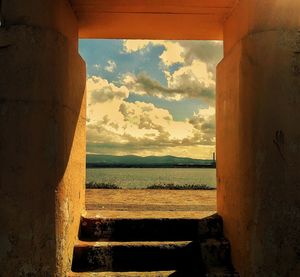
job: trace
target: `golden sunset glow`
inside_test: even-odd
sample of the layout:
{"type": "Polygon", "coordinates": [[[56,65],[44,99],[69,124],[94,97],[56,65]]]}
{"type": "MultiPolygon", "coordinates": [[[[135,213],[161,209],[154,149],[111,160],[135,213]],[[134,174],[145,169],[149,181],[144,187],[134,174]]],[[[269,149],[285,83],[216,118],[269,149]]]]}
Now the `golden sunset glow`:
{"type": "Polygon", "coordinates": [[[89,51],[93,53],[90,58],[92,65],[86,57],[88,65],[87,94],[87,141],[87,153],[122,155],[134,154],[142,156],[155,155],[168,155],[197,158],[211,158],[215,148],[215,70],[216,64],[221,57],[222,49],[222,43],[215,41],[184,41],[144,40],[114,40],[102,42],[83,41],[81,45],[83,56],[89,51]],[[98,58],[101,49],[107,52],[107,57],[98,58]],[[96,47],[92,44],[98,43],[96,47]]]}

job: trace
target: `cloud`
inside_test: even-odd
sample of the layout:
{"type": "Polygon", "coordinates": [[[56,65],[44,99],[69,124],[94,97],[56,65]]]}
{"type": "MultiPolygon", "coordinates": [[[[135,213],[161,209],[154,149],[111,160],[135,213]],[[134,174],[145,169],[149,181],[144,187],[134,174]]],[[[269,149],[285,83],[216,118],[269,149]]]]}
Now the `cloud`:
{"type": "Polygon", "coordinates": [[[96,70],[100,70],[101,69],[101,65],[99,64],[94,64],[93,66],[96,70]]]}
{"type": "Polygon", "coordinates": [[[115,62],[111,60],[108,60],[107,65],[104,69],[107,71],[112,73],[113,72],[114,72],[117,66],[115,62]]]}
{"type": "Polygon", "coordinates": [[[160,45],[160,43],[164,46],[165,50],[164,51],[160,56],[160,58],[162,61],[166,66],[170,66],[177,63],[184,63],[184,56],[183,58],[184,49],[178,42],[164,41],[160,41],[162,42],[157,42],[156,46],[157,45],[160,45]]]}
{"type": "Polygon", "coordinates": [[[159,82],[150,78],[145,72],[137,75],[129,74],[125,75],[123,79],[123,83],[128,89],[132,93],[143,95],[148,95],[169,100],[180,100],[184,98],[200,99],[211,105],[213,104],[215,95],[215,82],[213,79],[213,74],[208,71],[206,64],[198,60],[194,60],[191,65],[179,67],[179,69],[172,73],[166,70],[165,73],[168,85],[169,86],[164,86],[159,82]]]}
{"type": "Polygon", "coordinates": [[[155,155],[159,156],[166,155],[171,155],[181,157],[202,158],[206,158],[210,159],[212,157],[212,153],[215,152],[215,148],[212,146],[204,145],[200,145],[186,146],[176,145],[176,147],[172,147],[164,146],[156,144],[147,145],[143,143],[135,144],[137,143],[129,143],[123,144],[112,142],[105,143],[87,143],[87,152],[89,153],[115,155],[131,155],[150,156],[155,155]]]}
{"type": "Polygon", "coordinates": [[[171,74],[170,72],[166,71],[165,72],[168,83],[168,87],[172,89],[178,89],[181,91],[181,95],[185,95],[185,97],[192,98],[199,98],[203,100],[208,103],[212,103],[214,101],[215,93],[215,82],[213,78],[213,74],[208,70],[206,63],[202,62],[199,60],[194,60],[191,65],[183,66],[171,74]]]}
{"type": "Polygon", "coordinates": [[[128,53],[139,52],[144,53],[150,47],[160,46],[164,47],[164,50],[160,57],[165,66],[169,67],[174,64],[178,63],[185,64],[192,64],[193,60],[197,59],[208,64],[209,69],[214,71],[217,64],[223,57],[223,41],[201,41],[181,40],[177,41],[163,40],[123,40],[123,50],[128,53]]]}
{"type": "Polygon", "coordinates": [[[96,153],[125,154],[133,153],[141,155],[155,154],[157,155],[169,153],[182,156],[199,157],[200,151],[209,157],[214,150],[215,139],[214,128],[214,108],[200,109],[190,120],[175,121],[169,111],[165,109],[159,108],[152,104],[138,101],[131,103],[126,101],[127,94],[115,94],[115,91],[123,91],[122,87],[118,87],[101,78],[95,77],[89,79],[93,86],[88,85],[88,95],[92,95],[95,91],[99,93],[104,88],[110,88],[110,93],[118,97],[107,97],[105,102],[101,96],[101,101],[94,101],[93,97],[88,98],[89,107],[88,112],[88,117],[92,119],[87,122],[87,130],[88,152],[98,151],[96,153]]]}
{"type": "MultiPolygon", "coordinates": [[[[222,43],[215,41],[206,42],[184,41],[160,41],[138,40],[124,40],[123,45],[123,51],[127,53],[139,52],[144,55],[151,51],[151,47],[161,47],[160,58],[160,69],[165,78],[165,84],[152,78],[145,72],[135,73],[125,73],[117,85],[101,77],[92,76],[88,78],[87,89],[88,114],[87,129],[87,151],[93,153],[123,155],[127,154],[148,155],[166,155],[185,156],[197,158],[210,158],[215,149],[215,111],[214,107],[215,89],[215,66],[222,56],[222,43]],[[172,101],[179,101],[183,99],[197,99],[206,104],[206,108],[201,108],[191,117],[181,121],[175,120],[170,112],[166,109],[158,108],[153,104],[140,101],[128,102],[129,94],[148,95],[172,101]]],[[[110,59],[103,68],[109,72],[114,72],[117,65],[110,59]]]]}
{"type": "Polygon", "coordinates": [[[215,121],[215,108],[211,107],[206,108],[208,109],[199,109],[198,113],[195,113],[193,117],[189,120],[189,123],[193,125],[194,129],[194,135],[193,140],[200,143],[204,145],[214,145],[216,140],[215,135],[216,130],[215,121]]]}
{"type": "Polygon", "coordinates": [[[198,59],[206,63],[215,65],[222,59],[223,55],[223,42],[221,41],[191,41],[185,40],[187,41],[181,41],[177,42],[184,48],[184,54],[183,52],[184,59],[186,64],[191,64],[194,59],[198,59]]]}
{"type": "Polygon", "coordinates": [[[128,89],[124,86],[118,87],[104,79],[100,77],[94,76],[91,77],[87,79],[88,99],[89,104],[94,104],[94,103],[110,101],[117,99],[123,99],[128,97],[129,93],[128,89]]]}
{"type": "Polygon", "coordinates": [[[151,44],[151,40],[123,40],[123,50],[128,53],[132,53],[135,52],[140,51],[146,48],[151,44]]]}
{"type": "Polygon", "coordinates": [[[160,46],[164,47],[164,50],[160,56],[160,58],[164,64],[165,65],[169,67],[170,66],[177,63],[184,63],[184,59],[183,52],[184,54],[184,49],[178,42],[163,40],[124,40],[123,43],[123,50],[128,53],[131,53],[141,51],[142,51],[143,54],[147,48],[151,47],[160,46]]]}
{"type": "Polygon", "coordinates": [[[143,95],[146,95],[155,96],[159,98],[164,98],[170,100],[178,100],[182,97],[179,95],[183,92],[177,89],[173,89],[166,87],[162,86],[161,83],[155,80],[150,78],[146,73],[141,73],[136,76],[132,74],[131,74],[124,76],[123,82],[125,86],[129,89],[131,93],[143,95]]]}
{"type": "Polygon", "coordinates": [[[136,75],[128,74],[123,79],[124,83],[130,90],[133,93],[153,96],[170,100],[180,100],[184,98],[199,98],[210,105],[214,105],[215,91],[215,76],[216,64],[221,60],[223,53],[223,43],[219,41],[179,41],[157,40],[123,40],[123,50],[128,53],[138,52],[142,52],[151,47],[160,46],[164,48],[160,58],[164,66],[163,71],[167,80],[167,86],[163,86],[157,81],[152,79],[145,73],[140,73],[136,75]],[[171,66],[180,62],[181,66],[177,70],[171,69],[171,66]]]}

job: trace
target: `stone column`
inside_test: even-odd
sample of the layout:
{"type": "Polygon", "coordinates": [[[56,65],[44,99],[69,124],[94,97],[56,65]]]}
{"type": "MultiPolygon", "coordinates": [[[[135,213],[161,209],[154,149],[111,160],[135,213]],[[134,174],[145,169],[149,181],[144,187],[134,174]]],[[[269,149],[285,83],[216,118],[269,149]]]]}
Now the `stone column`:
{"type": "Polygon", "coordinates": [[[233,263],[242,276],[299,276],[300,270],[300,145],[300,2],[296,0],[241,0],[225,23],[224,34],[225,57],[217,68],[217,150],[218,212],[224,219],[225,234],[231,242],[233,263]]]}
{"type": "Polygon", "coordinates": [[[67,0],[30,1],[2,0],[1,12],[4,20],[0,30],[0,192],[1,196],[0,207],[0,276],[65,276],[70,269],[74,241],[77,237],[79,221],[84,199],[85,163],[85,65],[78,53],[77,20],[67,0]]]}

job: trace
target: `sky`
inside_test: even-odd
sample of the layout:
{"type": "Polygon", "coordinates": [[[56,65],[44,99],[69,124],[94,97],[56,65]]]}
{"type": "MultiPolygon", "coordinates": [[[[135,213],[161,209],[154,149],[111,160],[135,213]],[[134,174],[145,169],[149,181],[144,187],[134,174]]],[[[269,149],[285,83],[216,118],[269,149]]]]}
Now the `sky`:
{"type": "Polygon", "coordinates": [[[219,41],[178,41],[156,40],[80,40],[80,53],[87,65],[87,153],[92,154],[152,156],[163,156],[167,155],[205,159],[211,158],[215,148],[215,89],[216,65],[222,59],[223,51],[223,44],[219,41]]]}

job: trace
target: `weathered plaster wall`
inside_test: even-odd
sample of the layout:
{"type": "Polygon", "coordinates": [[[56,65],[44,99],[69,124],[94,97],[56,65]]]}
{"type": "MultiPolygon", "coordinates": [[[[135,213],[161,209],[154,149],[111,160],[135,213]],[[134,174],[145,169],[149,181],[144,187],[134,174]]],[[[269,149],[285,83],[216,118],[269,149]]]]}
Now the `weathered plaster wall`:
{"type": "Polygon", "coordinates": [[[218,67],[217,72],[217,138],[218,212],[224,219],[225,234],[231,242],[234,265],[242,276],[298,276],[300,272],[300,262],[299,258],[300,248],[300,130],[299,126],[300,116],[300,26],[299,21],[300,1],[241,1],[240,5],[234,13],[225,26],[225,57],[218,67]],[[238,22],[245,27],[242,32],[235,33],[239,27],[238,22]],[[259,29],[252,27],[261,25],[259,29]],[[260,22],[264,15],[265,21],[260,22]],[[247,4],[251,5],[246,9],[247,4]]]}
{"type": "Polygon", "coordinates": [[[300,19],[299,15],[300,7],[300,1],[296,0],[240,0],[230,16],[227,19],[224,24],[224,46],[225,54],[230,51],[233,46],[237,43],[245,36],[250,33],[256,33],[274,30],[299,30],[300,26],[300,19]]]}
{"type": "Polygon", "coordinates": [[[132,0],[128,1],[120,0],[99,1],[91,0],[69,0],[74,9],[78,17],[79,25],[79,34],[81,38],[107,38],[142,39],[140,38],[157,39],[222,39],[223,35],[223,25],[224,19],[231,11],[237,0],[181,0],[177,1],[171,0],[132,0]]]}
{"type": "Polygon", "coordinates": [[[0,276],[65,276],[70,267],[74,242],[77,236],[80,214],[83,208],[84,195],[85,157],[85,64],[78,54],[76,41],[77,37],[76,19],[66,1],[43,1],[44,11],[40,1],[16,1],[6,0],[3,5],[6,22],[5,28],[0,28],[0,173],[1,216],[0,221],[0,276]],[[38,8],[45,13],[38,16],[38,8]],[[52,15],[59,20],[49,19],[52,15]]]}
{"type": "Polygon", "coordinates": [[[24,1],[20,0],[2,0],[2,13],[4,18],[4,22],[6,26],[19,25],[38,26],[58,31],[67,37],[73,44],[77,46],[78,42],[78,24],[77,19],[70,5],[68,0],[28,0],[24,1]]]}

